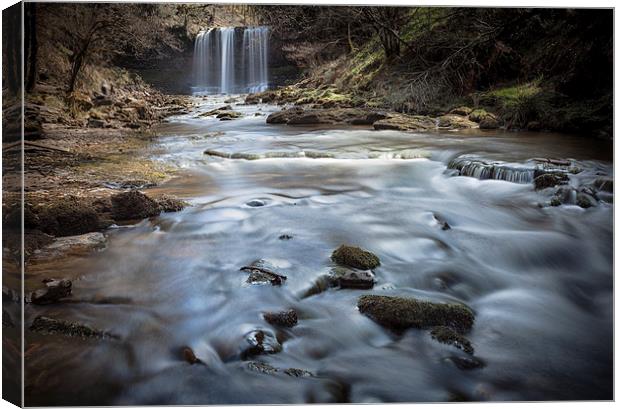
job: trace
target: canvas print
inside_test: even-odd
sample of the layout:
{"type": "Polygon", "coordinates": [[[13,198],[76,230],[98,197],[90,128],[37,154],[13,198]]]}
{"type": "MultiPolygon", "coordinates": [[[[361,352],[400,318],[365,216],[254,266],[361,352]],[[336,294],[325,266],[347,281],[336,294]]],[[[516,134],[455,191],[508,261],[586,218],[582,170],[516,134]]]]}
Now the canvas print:
{"type": "Polygon", "coordinates": [[[284,5],[183,3],[94,3],[22,2],[3,10],[2,52],[3,398],[19,406],[216,405],[415,402],[613,400],[613,9],[557,8],[284,5]]]}

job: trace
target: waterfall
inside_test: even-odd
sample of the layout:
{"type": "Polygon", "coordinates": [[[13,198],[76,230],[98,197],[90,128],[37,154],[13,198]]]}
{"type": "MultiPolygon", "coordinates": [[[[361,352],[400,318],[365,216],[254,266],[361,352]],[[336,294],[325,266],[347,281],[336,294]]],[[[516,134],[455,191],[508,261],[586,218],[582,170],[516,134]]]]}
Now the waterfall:
{"type": "Polygon", "coordinates": [[[267,62],[268,40],[268,27],[249,27],[244,30],[243,42],[242,44],[245,78],[245,85],[248,92],[260,92],[268,89],[268,69],[267,62]]]}
{"type": "Polygon", "coordinates": [[[264,26],[239,28],[229,27],[213,28],[200,32],[196,38],[194,47],[193,70],[194,93],[207,94],[224,94],[258,92],[268,89],[269,84],[268,67],[268,44],[269,28],[264,26]],[[243,36],[241,42],[236,34],[237,30],[243,30],[243,36]]]}

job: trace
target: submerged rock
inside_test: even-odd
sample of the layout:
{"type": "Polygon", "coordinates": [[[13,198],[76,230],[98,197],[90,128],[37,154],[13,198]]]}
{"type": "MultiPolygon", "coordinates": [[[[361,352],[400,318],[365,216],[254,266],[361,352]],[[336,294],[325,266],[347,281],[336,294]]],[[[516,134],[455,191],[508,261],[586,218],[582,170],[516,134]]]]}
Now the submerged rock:
{"type": "Polygon", "coordinates": [[[297,313],[294,309],[290,309],[286,311],[274,312],[269,312],[262,314],[265,321],[273,325],[281,326],[290,328],[296,326],[298,322],[298,318],[297,313]]]}
{"type": "Polygon", "coordinates": [[[250,345],[243,349],[241,353],[241,359],[245,360],[256,355],[268,354],[272,354],[280,352],[282,348],[281,344],[279,343],[274,334],[261,330],[256,330],[248,334],[245,339],[246,343],[250,345]]]}
{"type": "Polygon", "coordinates": [[[546,188],[555,186],[561,184],[566,184],[569,178],[565,174],[549,173],[544,173],[534,178],[534,185],[536,190],[541,190],[546,188]]]}
{"type": "Polygon", "coordinates": [[[252,371],[264,374],[272,375],[274,374],[283,373],[289,376],[294,377],[309,377],[314,376],[312,373],[306,370],[295,368],[289,368],[283,370],[262,362],[256,361],[251,361],[247,363],[246,368],[252,371]]]}
{"type": "Polygon", "coordinates": [[[247,280],[248,284],[261,285],[267,284],[276,285],[281,285],[287,278],[286,276],[273,271],[276,268],[264,260],[258,260],[247,266],[241,267],[240,271],[245,271],[250,273],[247,280]]]}
{"type": "Polygon", "coordinates": [[[118,336],[96,329],[94,329],[87,325],[83,324],[65,321],[43,316],[37,316],[30,327],[31,331],[47,334],[60,334],[73,337],[88,338],[107,338],[118,339],[118,336]]]}
{"type": "Polygon", "coordinates": [[[477,369],[481,368],[485,366],[484,362],[478,358],[474,357],[460,356],[452,356],[446,359],[446,360],[454,364],[458,369],[463,370],[470,370],[477,369]]]}
{"type": "Polygon", "coordinates": [[[72,236],[61,237],[54,239],[52,238],[49,243],[41,243],[44,245],[41,248],[33,252],[32,259],[35,260],[50,259],[56,257],[62,257],[68,254],[81,254],[99,250],[105,248],[106,243],[106,239],[103,233],[99,232],[95,232],[72,236]]]}
{"type": "Polygon", "coordinates": [[[364,271],[354,270],[347,268],[338,267],[331,270],[331,274],[333,278],[333,282],[337,284],[340,288],[357,289],[369,289],[373,288],[375,282],[374,278],[375,278],[374,274],[370,271],[364,271]]]}
{"type": "Polygon", "coordinates": [[[310,372],[306,370],[295,368],[289,368],[284,370],[284,374],[294,377],[310,377],[314,375],[310,372]]]}
{"type": "Polygon", "coordinates": [[[265,374],[275,374],[279,371],[278,368],[276,368],[268,364],[256,361],[249,361],[246,366],[249,370],[265,374]]]}
{"type": "Polygon", "coordinates": [[[400,332],[410,328],[417,328],[421,329],[442,326],[449,327],[459,332],[465,332],[472,327],[474,320],[474,315],[470,309],[460,304],[452,304],[436,303],[409,298],[387,296],[365,295],[358,298],[358,307],[359,311],[381,325],[395,332],[400,332]]]}
{"type": "Polygon", "coordinates": [[[289,240],[293,239],[293,236],[288,234],[283,234],[278,237],[279,240],[289,240]]]}
{"type": "Polygon", "coordinates": [[[451,328],[444,326],[440,326],[432,329],[430,335],[431,333],[432,338],[442,343],[452,345],[462,350],[468,354],[472,355],[474,353],[474,349],[471,343],[468,339],[451,328]]]}
{"type": "Polygon", "coordinates": [[[204,363],[198,358],[197,358],[194,352],[191,348],[187,347],[183,347],[185,348],[182,348],[182,353],[183,359],[191,365],[198,364],[204,363]]]}
{"type": "Polygon", "coordinates": [[[111,196],[112,210],[112,215],[115,220],[129,220],[142,219],[158,215],[161,211],[160,204],[155,200],[136,190],[132,190],[133,191],[119,193],[111,196]]]}
{"type": "Polygon", "coordinates": [[[247,206],[252,207],[260,207],[265,206],[266,203],[264,201],[256,199],[254,199],[246,203],[247,206]]]}
{"type": "Polygon", "coordinates": [[[30,294],[26,301],[33,304],[37,304],[41,305],[45,304],[49,304],[57,302],[61,299],[71,295],[72,287],[72,281],[64,279],[59,280],[55,279],[45,280],[45,288],[37,290],[30,294]]]}
{"type": "Polygon", "coordinates": [[[331,258],[334,262],[340,265],[351,267],[363,270],[372,270],[380,265],[380,261],[378,257],[369,251],[354,246],[342,245],[332,253],[331,258]]]}

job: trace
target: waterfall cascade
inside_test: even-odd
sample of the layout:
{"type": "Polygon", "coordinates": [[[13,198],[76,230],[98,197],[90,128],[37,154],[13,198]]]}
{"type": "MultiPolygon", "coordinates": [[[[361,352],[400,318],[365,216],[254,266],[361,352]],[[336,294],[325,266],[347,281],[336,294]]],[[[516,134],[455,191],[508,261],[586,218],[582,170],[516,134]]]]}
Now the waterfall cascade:
{"type": "Polygon", "coordinates": [[[197,37],[195,42],[193,62],[194,92],[204,94],[221,94],[257,92],[266,90],[269,84],[268,71],[268,41],[269,29],[265,26],[239,28],[231,27],[213,28],[200,32],[197,37]],[[243,37],[235,35],[243,29],[243,37]]]}

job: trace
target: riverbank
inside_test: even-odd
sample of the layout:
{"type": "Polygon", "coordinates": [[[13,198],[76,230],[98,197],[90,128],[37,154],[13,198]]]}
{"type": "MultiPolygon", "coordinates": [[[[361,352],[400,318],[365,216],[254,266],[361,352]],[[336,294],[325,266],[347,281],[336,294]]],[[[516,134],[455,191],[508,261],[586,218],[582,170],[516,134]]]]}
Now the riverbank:
{"type": "MultiPolygon", "coordinates": [[[[170,116],[188,112],[193,103],[191,97],[161,94],[138,80],[114,83],[104,79],[97,90],[81,91],[67,96],[61,87],[43,83],[38,85],[36,91],[27,95],[25,126],[28,132],[24,144],[24,185],[26,213],[25,255],[27,260],[41,248],[54,242],[54,238],[99,231],[116,221],[110,214],[112,197],[121,192],[155,186],[174,176],[176,169],[151,159],[153,144],[157,137],[152,128],[170,116]],[[57,213],[54,217],[63,228],[50,227],[58,223],[38,220],[44,214],[49,218],[51,213],[57,213]]],[[[4,221],[10,228],[16,220],[21,187],[21,144],[5,137],[3,145],[3,209],[4,221]]],[[[5,232],[4,241],[9,253],[8,259],[19,260],[20,242],[9,227],[5,232]]]]}

